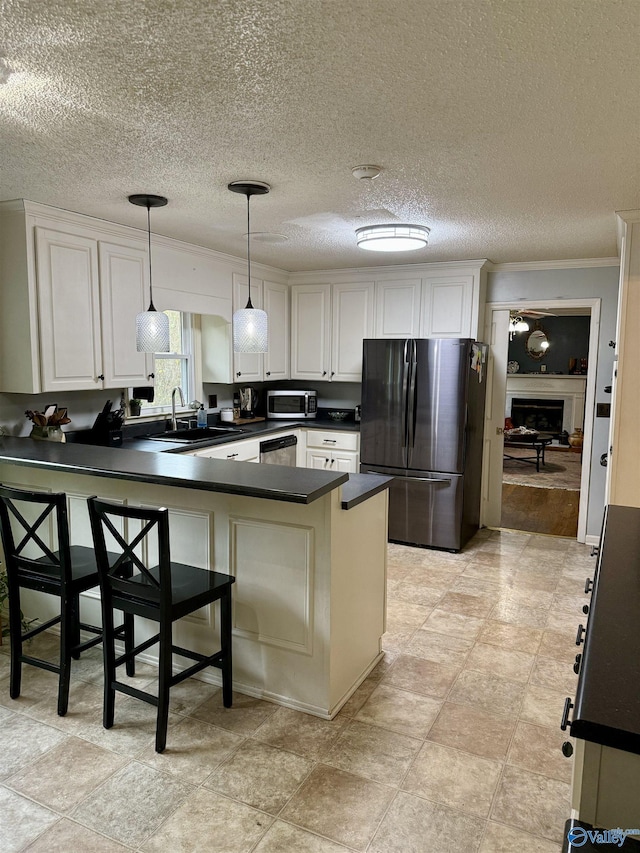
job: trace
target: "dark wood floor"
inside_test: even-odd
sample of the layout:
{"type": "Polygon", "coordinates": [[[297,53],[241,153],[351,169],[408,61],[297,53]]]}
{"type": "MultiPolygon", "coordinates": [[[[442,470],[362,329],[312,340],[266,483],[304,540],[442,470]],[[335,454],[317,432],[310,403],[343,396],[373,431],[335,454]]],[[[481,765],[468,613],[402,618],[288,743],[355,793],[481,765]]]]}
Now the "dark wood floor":
{"type": "Polygon", "coordinates": [[[508,484],[503,483],[501,527],[510,529],[561,536],[576,537],[577,533],[578,513],[580,494],[578,490],[539,488],[508,484]]]}

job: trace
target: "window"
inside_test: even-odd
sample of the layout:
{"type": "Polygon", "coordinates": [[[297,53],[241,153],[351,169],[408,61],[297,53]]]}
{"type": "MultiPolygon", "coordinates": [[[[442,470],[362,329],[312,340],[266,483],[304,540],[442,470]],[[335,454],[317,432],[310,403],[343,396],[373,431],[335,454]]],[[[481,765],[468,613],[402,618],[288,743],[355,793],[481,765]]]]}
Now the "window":
{"type": "Polygon", "coordinates": [[[154,402],[144,402],[142,411],[147,414],[171,408],[171,394],[173,387],[181,386],[187,404],[193,397],[194,380],[193,375],[193,349],[192,318],[190,314],[172,310],[168,310],[164,312],[169,318],[170,330],[170,353],[156,353],[154,368],[155,378],[154,383],[155,387],[154,402]]]}

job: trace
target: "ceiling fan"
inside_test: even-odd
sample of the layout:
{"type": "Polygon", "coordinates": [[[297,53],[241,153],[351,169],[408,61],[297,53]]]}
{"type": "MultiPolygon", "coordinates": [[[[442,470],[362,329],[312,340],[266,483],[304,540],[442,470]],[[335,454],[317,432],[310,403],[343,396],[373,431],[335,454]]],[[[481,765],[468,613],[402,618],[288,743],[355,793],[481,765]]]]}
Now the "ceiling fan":
{"type": "Polygon", "coordinates": [[[538,319],[542,317],[557,316],[551,312],[529,309],[520,309],[522,310],[511,309],[509,323],[509,340],[513,339],[514,334],[529,331],[529,325],[524,318],[538,319]]]}

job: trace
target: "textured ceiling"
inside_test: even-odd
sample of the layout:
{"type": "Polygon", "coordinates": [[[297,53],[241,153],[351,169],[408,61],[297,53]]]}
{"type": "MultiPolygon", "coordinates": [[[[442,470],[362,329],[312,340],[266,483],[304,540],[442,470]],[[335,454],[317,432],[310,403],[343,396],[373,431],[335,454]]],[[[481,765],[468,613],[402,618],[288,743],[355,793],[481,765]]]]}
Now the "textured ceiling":
{"type": "Polygon", "coordinates": [[[285,269],[297,270],[480,258],[506,262],[616,256],[615,210],[640,208],[640,0],[225,0],[0,0],[0,55],[14,72],[0,89],[0,200],[20,197],[130,225],[146,226],[145,211],[127,204],[127,194],[147,192],[169,196],[169,206],[151,213],[153,231],[237,255],[245,255],[246,201],[226,188],[229,181],[248,178],[270,182],[271,194],[252,199],[252,230],[284,234],[287,242],[253,242],[252,257],[285,269]],[[419,252],[381,255],[356,249],[354,231],[360,225],[397,220],[431,227],[430,245],[419,252]],[[375,181],[355,181],[350,168],[363,163],[381,164],[383,171],[375,181]]]}

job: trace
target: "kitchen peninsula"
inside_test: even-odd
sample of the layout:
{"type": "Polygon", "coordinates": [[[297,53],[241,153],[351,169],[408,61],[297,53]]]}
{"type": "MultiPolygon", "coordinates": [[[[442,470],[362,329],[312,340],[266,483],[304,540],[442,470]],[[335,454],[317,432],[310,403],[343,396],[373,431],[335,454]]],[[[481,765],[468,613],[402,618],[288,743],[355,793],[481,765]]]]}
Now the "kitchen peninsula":
{"type": "MultiPolygon", "coordinates": [[[[102,498],[138,506],[167,507],[170,513],[172,558],[235,575],[233,624],[234,690],[331,719],[380,658],[380,639],[385,629],[385,575],[389,478],[207,459],[171,453],[158,453],[1,437],[0,442],[0,483],[30,489],[67,493],[72,543],[92,545],[85,498],[97,493],[102,498]]],[[[215,610],[206,608],[176,624],[174,642],[206,651],[216,642],[215,610]]],[[[47,597],[34,593],[25,600],[25,616],[43,621],[55,614],[47,597]]],[[[99,594],[95,589],[83,596],[81,607],[88,621],[99,618],[99,594]]],[[[136,638],[142,640],[151,635],[154,627],[139,619],[136,638]]],[[[217,673],[207,671],[203,676],[216,682],[217,673]]]]}

